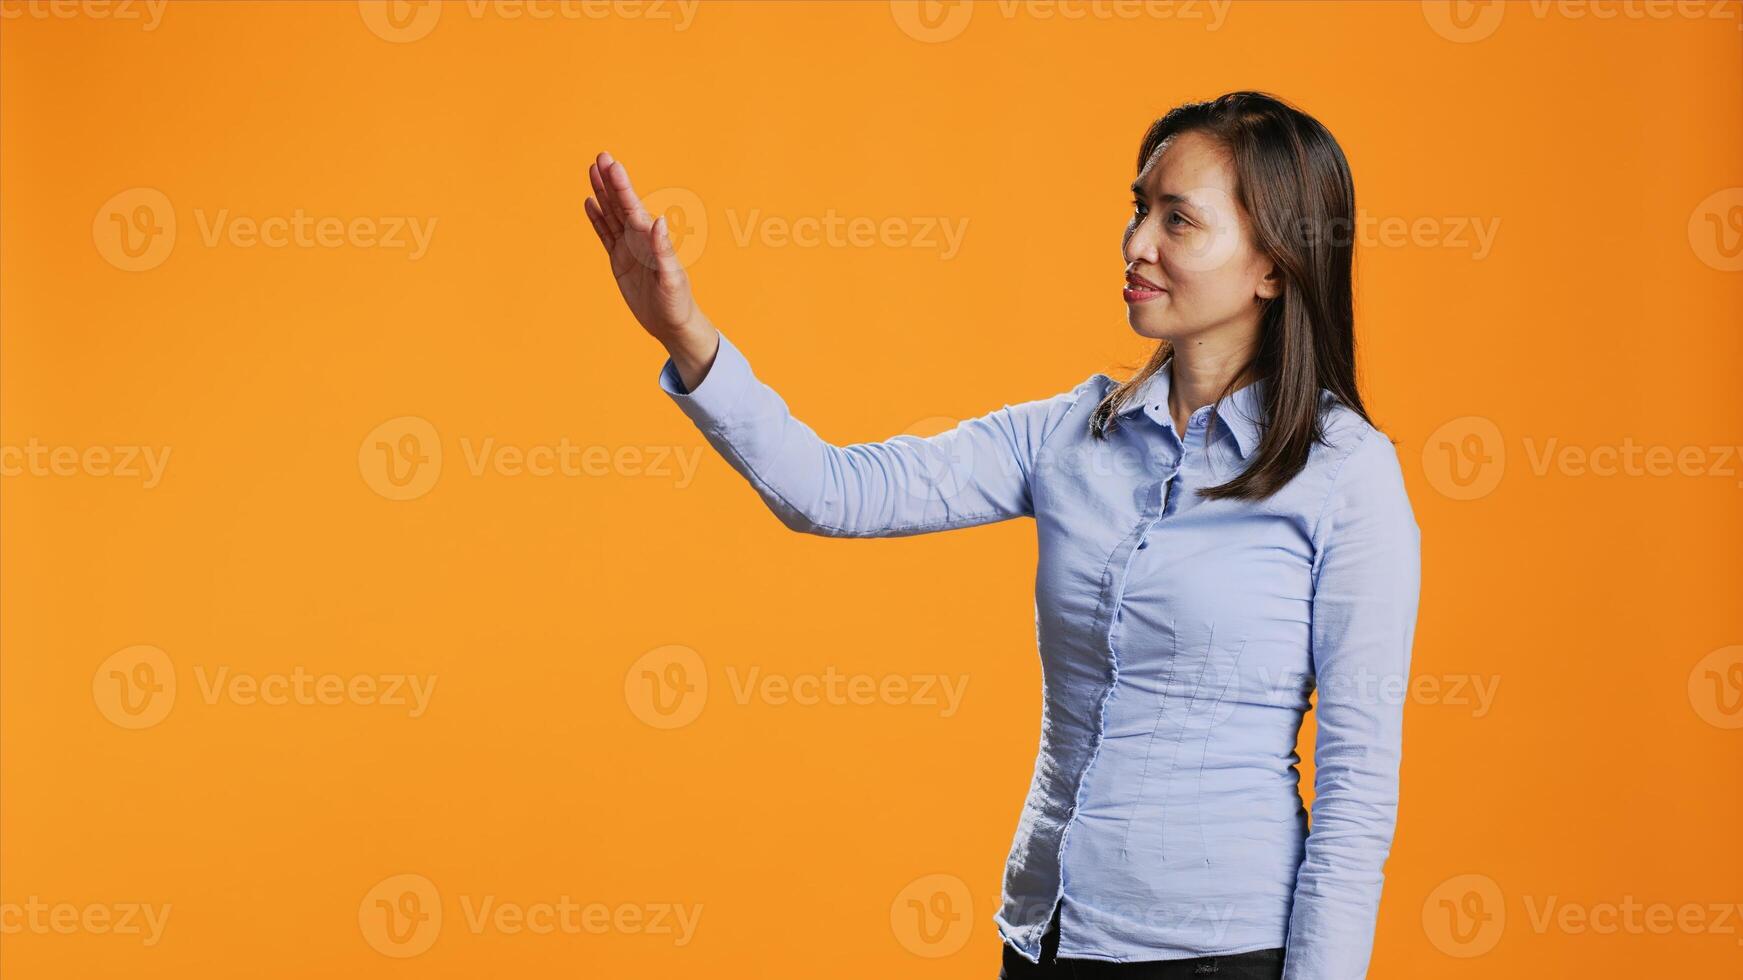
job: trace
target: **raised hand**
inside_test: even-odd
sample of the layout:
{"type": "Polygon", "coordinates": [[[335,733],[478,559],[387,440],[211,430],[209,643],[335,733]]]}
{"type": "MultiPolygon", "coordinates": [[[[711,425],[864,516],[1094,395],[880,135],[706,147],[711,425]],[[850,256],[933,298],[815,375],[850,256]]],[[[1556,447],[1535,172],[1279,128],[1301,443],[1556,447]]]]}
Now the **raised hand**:
{"type": "Polygon", "coordinates": [[[644,208],[622,163],[603,151],[589,168],[589,178],[595,196],[587,198],[583,207],[610,259],[612,273],[628,308],[645,329],[663,344],[692,339],[705,321],[694,301],[688,276],[677,259],[663,216],[657,220],[644,208]]]}

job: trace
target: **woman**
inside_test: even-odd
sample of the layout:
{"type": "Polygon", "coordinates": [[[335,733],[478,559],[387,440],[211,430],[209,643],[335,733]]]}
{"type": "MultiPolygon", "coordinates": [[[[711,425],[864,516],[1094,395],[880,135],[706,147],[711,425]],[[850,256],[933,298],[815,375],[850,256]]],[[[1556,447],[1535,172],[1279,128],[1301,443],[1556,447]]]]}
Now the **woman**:
{"type": "Polygon", "coordinates": [[[1045,685],[1039,754],[1005,873],[999,926],[1005,979],[1094,975],[1345,980],[1365,976],[1396,814],[1402,716],[1420,581],[1419,534],[1393,446],[1367,419],[1355,375],[1351,276],[1354,197],[1347,161],[1332,135],[1312,117],[1265,93],[1240,92],[1174,109],[1150,126],[1139,149],[1134,211],[1123,235],[1124,297],[1132,330],[1161,342],[1142,369],[1123,383],[1097,373],[1056,397],[1006,406],[937,435],[837,446],[818,438],[751,369],[745,355],[697,308],[664,226],[642,209],[623,166],[601,153],[586,206],[628,307],[669,353],[658,381],[789,529],[835,537],[901,536],[1031,516],[1038,528],[1037,631],[1045,685]],[[1312,831],[1297,787],[1295,737],[1317,689],[1318,725],[1312,831]]]}

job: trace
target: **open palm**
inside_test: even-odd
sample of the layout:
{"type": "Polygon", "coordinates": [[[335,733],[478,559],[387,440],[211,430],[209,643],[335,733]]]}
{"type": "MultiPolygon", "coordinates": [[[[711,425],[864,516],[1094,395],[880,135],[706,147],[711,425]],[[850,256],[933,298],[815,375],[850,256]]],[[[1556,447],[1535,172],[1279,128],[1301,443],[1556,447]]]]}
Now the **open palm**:
{"type": "Polygon", "coordinates": [[[691,325],[698,313],[687,274],[678,261],[663,216],[656,220],[643,206],[622,163],[603,151],[589,168],[589,178],[595,196],[585,199],[584,209],[609,256],[612,272],[625,302],[637,320],[656,339],[666,344],[680,337],[691,325]]]}

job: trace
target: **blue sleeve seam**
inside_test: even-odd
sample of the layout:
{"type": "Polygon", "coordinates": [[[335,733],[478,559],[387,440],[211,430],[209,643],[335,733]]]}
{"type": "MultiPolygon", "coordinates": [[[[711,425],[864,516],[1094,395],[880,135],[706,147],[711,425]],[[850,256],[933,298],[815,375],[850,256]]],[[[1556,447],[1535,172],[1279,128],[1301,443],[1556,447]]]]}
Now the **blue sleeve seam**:
{"type": "Polygon", "coordinates": [[[721,435],[721,442],[728,448],[750,476],[757,487],[763,489],[791,512],[801,517],[809,530],[827,532],[829,536],[852,537],[870,537],[899,536],[899,532],[922,533],[932,530],[946,530],[1002,513],[998,509],[970,515],[959,515],[930,523],[918,522],[887,526],[871,531],[846,526],[817,522],[761,476],[759,471],[740,453],[730,439],[725,436],[723,425],[711,423],[705,431],[721,435]]]}
{"type": "Polygon", "coordinates": [[[1313,583],[1317,586],[1323,548],[1320,539],[1320,532],[1332,501],[1335,497],[1339,486],[1339,482],[1349,461],[1368,439],[1379,431],[1370,426],[1365,428],[1360,439],[1340,458],[1333,472],[1328,490],[1310,531],[1310,539],[1314,545],[1314,554],[1312,572],[1313,583]]]}

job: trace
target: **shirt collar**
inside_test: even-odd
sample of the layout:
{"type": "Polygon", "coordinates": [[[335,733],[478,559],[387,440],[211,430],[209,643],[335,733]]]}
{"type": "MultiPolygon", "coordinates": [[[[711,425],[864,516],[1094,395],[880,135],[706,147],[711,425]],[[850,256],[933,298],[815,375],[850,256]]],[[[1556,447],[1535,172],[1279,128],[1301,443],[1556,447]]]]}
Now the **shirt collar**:
{"type": "MultiPolygon", "coordinates": [[[[1233,437],[1241,457],[1246,459],[1257,446],[1262,434],[1260,422],[1263,412],[1265,379],[1259,379],[1230,394],[1217,403],[1214,413],[1233,437]]],[[[1143,410],[1149,405],[1160,405],[1163,418],[1167,417],[1167,401],[1170,390],[1171,356],[1144,382],[1120,415],[1127,416],[1143,410]]]]}

